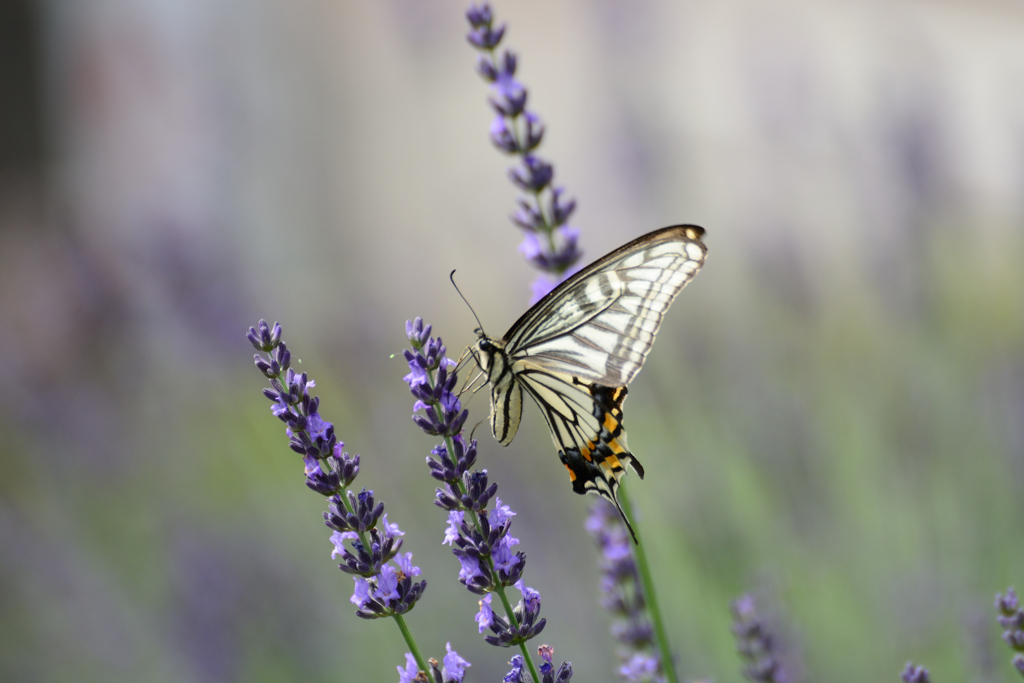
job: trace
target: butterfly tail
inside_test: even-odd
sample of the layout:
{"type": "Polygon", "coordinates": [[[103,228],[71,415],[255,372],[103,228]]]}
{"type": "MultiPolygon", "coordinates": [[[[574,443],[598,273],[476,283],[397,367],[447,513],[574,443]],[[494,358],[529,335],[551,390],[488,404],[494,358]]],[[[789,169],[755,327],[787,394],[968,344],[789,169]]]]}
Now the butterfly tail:
{"type": "Polygon", "coordinates": [[[635,545],[638,545],[637,537],[629,520],[626,515],[624,510],[619,502],[614,490],[613,489],[610,496],[604,495],[607,497],[614,503],[624,523],[631,535],[635,545]]]}
{"type": "Polygon", "coordinates": [[[615,466],[611,467],[608,460],[589,459],[582,457],[577,449],[571,448],[559,452],[559,456],[569,473],[574,492],[579,494],[596,493],[610,502],[615,506],[634,541],[638,544],[637,538],[629,520],[617,497],[618,480],[624,473],[623,462],[628,462],[639,475],[643,477],[643,467],[627,452],[623,452],[614,460],[615,466]]]}

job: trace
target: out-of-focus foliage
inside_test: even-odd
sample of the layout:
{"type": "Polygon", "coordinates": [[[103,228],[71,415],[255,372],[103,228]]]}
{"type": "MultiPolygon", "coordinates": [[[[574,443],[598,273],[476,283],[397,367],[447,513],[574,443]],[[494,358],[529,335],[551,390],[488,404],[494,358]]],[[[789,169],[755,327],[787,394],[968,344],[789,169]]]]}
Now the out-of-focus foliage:
{"type": "MultiPolygon", "coordinates": [[[[393,680],[405,649],[392,623],[359,621],[348,602],[353,582],[334,567],[319,498],[302,487],[302,466],[268,408],[244,333],[260,316],[285,322],[290,348],[317,379],[323,414],[362,461],[362,476],[401,526],[430,587],[408,619],[428,657],[443,654],[446,640],[471,662],[470,680],[499,680],[509,653],[485,646],[475,631],[476,601],[459,586],[424,460],[431,443],[412,425],[401,351],[405,318],[426,317],[454,352],[470,341],[475,322],[446,279],[451,268],[492,335],[525,310],[532,274],[514,250],[520,237],[507,219],[515,195],[489,142],[486,91],[475,74],[460,2],[19,1],[0,8],[0,451],[0,679],[49,681],[393,680]]],[[[991,607],[993,595],[1024,578],[1024,93],[1024,15],[1014,2],[962,2],[528,2],[495,5],[547,127],[545,149],[575,197],[585,261],[658,226],[690,221],[708,228],[709,264],[674,306],[625,409],[631,442],[649,477],[628,482],[640,506],[664,609],[686,679],[740,680],[728,602],[748,590],[780,615],[809,681],[896,680],[907,659],[928,666],[935,680],[1007,681],[1012,673],[991,607]]],[[[612,680],[607,616],[596,603],[597,558],[582,527],[587,500],[573,495],[538,414],[528,407],[516,443],[501,450],[480,427],[480,461],[515,510],[530,583],[544,595],[545,639],[586,680],[612,680]]],[[[487,417],[483,394],[470,401],[471,421],[487,417]]]]}

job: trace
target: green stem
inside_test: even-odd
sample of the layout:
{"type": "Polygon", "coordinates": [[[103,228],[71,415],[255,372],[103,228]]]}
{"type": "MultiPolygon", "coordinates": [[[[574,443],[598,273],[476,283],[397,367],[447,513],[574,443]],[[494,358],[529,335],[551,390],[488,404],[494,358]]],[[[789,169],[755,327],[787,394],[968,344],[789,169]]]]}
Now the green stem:
{"type": "Polygon", "coordinates": [[[398,613],[393,616],[409,648],[410,652],[414,657],[420,670],[426,673],[430,671],[426,662],[419,651],[415,641],[404,620],[403,616],[398,613]]]}
{"type": "Polygon", "coordinates": [[[652,623],[661,660],[662,669],[665,675],[665,680],[669,683],[677,683],[678,680],[667,636],[656,595],[643,540],[639,530],[640,526],[635,519],[632,506],[625,486],[621,483],[617,491],[617,495],[623,510],[630,516],[634,518],[630,520],[635,533],[637,542],[634,552],[640,577],[641,586],[652,623]]]}

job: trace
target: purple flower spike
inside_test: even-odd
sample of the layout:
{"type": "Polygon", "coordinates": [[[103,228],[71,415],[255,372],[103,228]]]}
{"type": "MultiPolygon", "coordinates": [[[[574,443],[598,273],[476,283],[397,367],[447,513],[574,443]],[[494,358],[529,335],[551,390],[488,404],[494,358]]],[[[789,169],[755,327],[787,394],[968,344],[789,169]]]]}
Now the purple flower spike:
{"type": "Polygon", "coordinates": [[[532,264],[548,276],[534,287],[533,302],[570,275],[581,254],[576,244],[577,230],[569,240],[567,235],[558,236],[558,231],[565,226],[575,206],[574,200],[561,201],[562,188],[553,188],[554,167],[535,154],[545,135],[545,128],[539,116],[527,108],[528,92],[524,85],[515,78],[517,59],[516,54],[506,49],[498,55],[498,47],[504,35],[505,26],[494,28],[493,13],[487,5],[472,5],[466,13],[471,29],[467,38],[479,51],[476,68],[481,77],[490,84],[491,94],[487,101],[498,116],[492,121],[489,132],[492,143],[503,153],[520,156],[521,165],[508,169],[508,177],[527,197],[519,200],[520,207],[512,216],[513,223],[530,233],[539,233],[548,247],[542,250],[525,244],[524,253],[532,264]]]}
{"type": "Polygon", "coordinates": [[[901,680],[905,683],[930,683],[929,671],[925,668],[921,666],[915,666],[909,661],[901,675],[901,680]]]}
{"type": "MultiPolygon", "coordinates": [[[[759,616],[753,596],[746,594],[731,603],[731,609],[734,619],[732,629],[737,641],[737,649],[747,664],[743,671],[748,679],[757,683],[786,683],[789,679],[780,661],[778,640],[768,622],[759,616]]],[[[925,678],[913,680],[909,683],[928,683],[926,670],[921,669],[924,673],[925,678]]]]}
{"type": "Polygon", "coordinates": [[[1016,653],[1012,661],[1014,666],[1020,674],[1024,677],[1024,609],[1021,609],[1017,595],[1013,588],[1009,587],[1005,594],[996,594],[995,605],[998,612],[997,621],[1004,630],[1002,637],[1005,643],[1016,653]]]}
{"type": "Polygon", "coordinates": [[[600,599],[602,606],[609,610],[614,618],[611,629],[612,635],[625,646],[619,652],[622,665],[619,672],[628,681],[650,680],[647,672],[656,672],[655,680],[660,680],[663,675],[660,658],[654,651],[654,633],[634,556],[634,546],[629,533],[614,505],[602,499],[592,504],[585,528],[594,539],[601,551],[601,564],[600,599]]]}
{"type": "MultiPolygon", "coordinates": [[[[421,368],[414,381],[406,378],[419,410],[417,424],[428,423],[433,433],[444,434],[444,442],[436,445],[426,459],[431,476],[443,485],[436,489],[435,504],[449,512],[443,543],[450,546],[459,563],[459,581],[472,593],[481,596],[475,621],[486,642],[499,647],[520,646],[543,631],[547,621],[540,617],[541,594],[522,583],[526,554],[516,549],[521,541],[509,533],[517,512],[497,497],[498,485],[489,480],[487,470],[472,470],[477,456],[476,441],[468,442],[461,431],[466,419],[465,411],[460,412],[447,432],[436,427],[461,408],[454,393],[457,380],[455,366],[442,356],[444,348],[439,340],[408,332],[413,348],[404,352],[410,369],[421,368]],[[492,593],[500,592],[502,605],[507,604],[505,589],[515,585],[523,596],[509,614],[496,614],[492,593]]],[[[532,671],[532,662],[523,661],[509,676],[528,676],[521,679],[552,683],[568,681],[572,671],[571,665],[564,664],[556,671],[552,662],[546,660],[539,677],[520,671],[524,665],[532,671]]],[[[409,330],[427,329],[420,319],[408,325],[409,330]]],[[[506,68],[512,69],[515,63],[506,60],[506,68]]]]}
{"type": "MultiPolygon", "coordinates": [[[[337,439],[333,425],[319,414],[320,399],[308,393],[317,384],[305,373],[295,373],[290,367],[290,354],[282,338],[282,328],[277,322],[272,328],[262,319],[258,325],[249,329],[247,338],[260,353],[255,356],[255,365],[270,381],[270,388],[262,391],[273,404],[272,413],[285,423],[290,449],[301,456],[307,487],[325,497],[329,509],[323,514],[326,525],[331,529],[332,559],[340,559],[339,569],[353,576],[355,585],[350,601],[357,607],[356,615],[368,619],[404,614],[410,610],[425,590],[426,580],[413,584],[412,577],[420,575],[420,569],[412,564],[411,554],[399,555],[403,533],[396,524],[389,523],[382,502],[375,501],[373,492],[364,488],[358,495],[350,489],[359,472],[360,455],[351,456],[344,452],[344,444],[337,439]],[[382,529],[375,527],[382,518],[382,529]]],[[[407,324],[406,333],[410,339],[428,340],[431,328],[418,319],[407,324]]],[[[423,367],[438,368],[444,349],[436,342],[423,357],[423,367]]]]}

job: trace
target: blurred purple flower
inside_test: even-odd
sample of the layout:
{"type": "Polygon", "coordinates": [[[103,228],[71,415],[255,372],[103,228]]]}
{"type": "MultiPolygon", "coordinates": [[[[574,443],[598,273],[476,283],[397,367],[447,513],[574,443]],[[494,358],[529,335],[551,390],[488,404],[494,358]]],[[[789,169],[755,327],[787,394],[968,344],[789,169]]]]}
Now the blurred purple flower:
{"type": "Polygon", "coordinates": [[[613,614],[611,633],[624,647],[619,653],[623,665],[620,671],[629,680],[647,680],[643,678],[628,678],[627,672],[638,677],[642,671],[650,671],[657,681],[663,676],[659,655],[654,651],[653,629],[639,575],[630,533],[614,505],[603,499],[593,502],[585,525],[588,532],[596,542],[601,552],[600,569],[601,573],[600,592],[600,603],[613,614]]]}
{"type": "Polygon", "coordinates": [[[1005,594],[996,594],[995,605],[998,612],[997,621],[1004,630],[1002,635],[1003,639],[1016,653],[1012,662],[1017,671],[1024,677],[1024,609],[1021,609],[1017,595],[1013,587],[1009,587],[1005,594]]]}
{"type": "MultiPolygon", "coordinates": [[[[733,622],[732,630],[737,640],[737,650],[747,663],[743,670],[744,676],[757,683],[786,683],[789,679],[780,659],[777,638],[767,622],[758,615],[755,599],[752,595],[746,594],[732,602],[731,607],[733,622]]],[[[924,670],[924,678],[909,683],[928,683],[926,670],[924,670]]]]}
{"type": "Polygon", "coordinates": [[[907,662],[906,666],[901,675],[901,680],[905,683],[930,683],[929,671],[922,666],[915,666],[912,662],[907,662]]]}
{"type": "Polygon", "coordinates": [[[620,667],[619,672],[623,678],[631,683],[640,683],[645,681],[658,680],[662,680],[660,676],[660,662],[656,657],[649,654],[639,653],[634,653],[624,665],[620,667]]]}
{"type": "Polygon", "coordinates": [[[561,202],[564,189],[552,186],[554,167],[534,153],[542,141],[545,129],[540,117],[527,109],[528,91],[516,78],[517,56],[507,49],[499,55],[497,49],[504,35],[505,25],[495,27],[493,13],[487,4],[479,6],[471,5],[466,13],[471,29],[466,38],[478,51],[477,72],[491,86],[491,95],[487,100],[497,114],[490,124],[489,136],[495,147],[504,153],[520,157],[520,165],[508,168],[508,177],[526,196],[518,201],[519,207],[512,216],[512,222],[528,233],[521,249],[528,261],[547,275],[533,285],[533,302],[574,272],[572,268],[582,256],[575,242],[579,231],[558,238],[557,232],[565,226],[575,207],[575,201],[561,202]]]}

